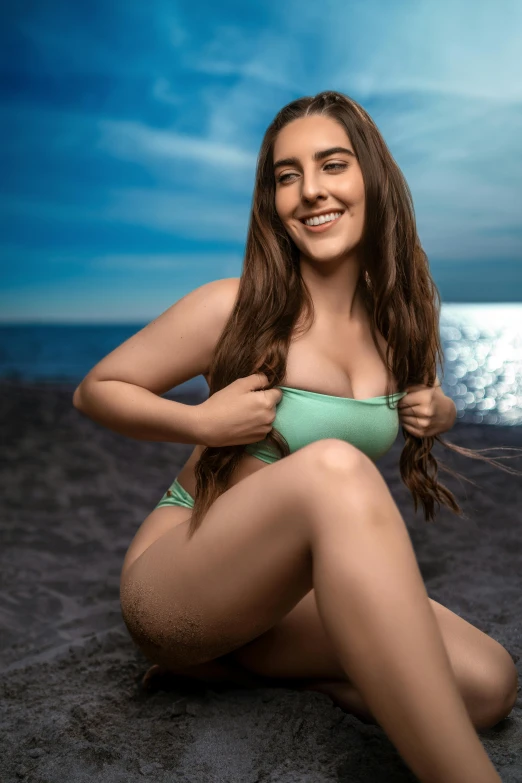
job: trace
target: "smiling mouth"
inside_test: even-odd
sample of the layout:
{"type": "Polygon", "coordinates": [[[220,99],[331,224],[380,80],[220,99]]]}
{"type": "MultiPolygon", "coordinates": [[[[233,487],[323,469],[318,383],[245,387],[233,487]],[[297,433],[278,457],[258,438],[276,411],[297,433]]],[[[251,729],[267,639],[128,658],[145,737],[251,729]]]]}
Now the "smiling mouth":
{"type": "Polygon", "coordinates": [[[305,228],[309,231],[316,233],[323,232],[327,230],[332,226],[336,224],[343,216],[344,212],[341,212],[338,216],[332,220],[327,221],[316,225],[310,225],[306,224],[303,220],[300,221],[305,228]]]}

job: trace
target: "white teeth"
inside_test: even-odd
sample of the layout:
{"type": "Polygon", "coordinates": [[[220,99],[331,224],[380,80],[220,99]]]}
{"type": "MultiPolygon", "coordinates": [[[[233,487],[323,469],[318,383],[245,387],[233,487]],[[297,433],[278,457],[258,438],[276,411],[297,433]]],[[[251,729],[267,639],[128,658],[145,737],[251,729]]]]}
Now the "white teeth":
{"type": "Polygon", "coordinates": [[[330,222],[341,216],[342,212],[338,212],[332,213],[326,215],[322,215],[318,217],[311,218],[304,221],[306,225],[312,226],[319,225],[326,222],[330,222]]]}

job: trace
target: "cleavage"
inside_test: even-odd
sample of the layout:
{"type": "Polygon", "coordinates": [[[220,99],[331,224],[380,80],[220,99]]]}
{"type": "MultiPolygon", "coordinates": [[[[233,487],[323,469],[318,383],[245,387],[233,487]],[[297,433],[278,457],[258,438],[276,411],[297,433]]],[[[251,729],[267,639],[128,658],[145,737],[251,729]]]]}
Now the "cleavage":
{"type": "MultiPolygon", "coordinates": [[[[362,335],[360,330],[353,329],[344,334],[341,329],[334,334],[333,328],[320,328],[315,323],[308,333],[290,343],[285,377],[281,385],[335,396],[362,399],[384,396],[386,392],[387,378],[386,368],[379,356],[370,333],[362,335]]],[[[381,335],[377,335],[381,349],[385,351],[386,343],[381,335]]],[[[392,391],[396,391],[396,385],[392,383],[392,391]]]]}

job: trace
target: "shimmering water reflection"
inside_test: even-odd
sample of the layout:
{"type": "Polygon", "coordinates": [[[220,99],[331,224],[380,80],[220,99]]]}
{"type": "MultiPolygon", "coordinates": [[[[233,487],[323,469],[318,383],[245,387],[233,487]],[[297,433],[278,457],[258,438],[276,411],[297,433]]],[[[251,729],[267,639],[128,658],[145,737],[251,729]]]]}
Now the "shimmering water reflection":
{"type": "Polygon", "coordinates": [[[512,425],[522,425],[522,304],[443,304],[441,308],[440,333],[445,358],[444,373],[441,379],[443,391],[455,401],[459,422],[512,425]]]}

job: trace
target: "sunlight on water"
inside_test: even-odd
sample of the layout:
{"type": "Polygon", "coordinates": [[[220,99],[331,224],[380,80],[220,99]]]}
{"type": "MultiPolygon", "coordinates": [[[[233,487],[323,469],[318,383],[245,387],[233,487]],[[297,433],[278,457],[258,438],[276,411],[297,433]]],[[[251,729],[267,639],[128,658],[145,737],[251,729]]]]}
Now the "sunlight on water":
{"type": "Polygon", "coordinates": [[[458,420],[474,423],[522,425],[522,304],[443,304],[441,308],[440,331],[445,360],[444,375],[441,379],[443,391],[456,402],[458,420]]]}

